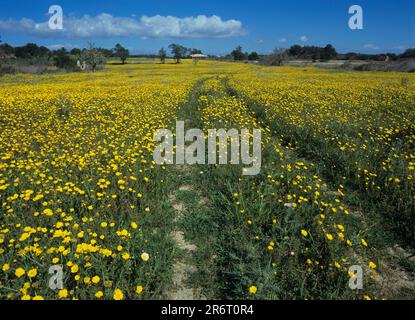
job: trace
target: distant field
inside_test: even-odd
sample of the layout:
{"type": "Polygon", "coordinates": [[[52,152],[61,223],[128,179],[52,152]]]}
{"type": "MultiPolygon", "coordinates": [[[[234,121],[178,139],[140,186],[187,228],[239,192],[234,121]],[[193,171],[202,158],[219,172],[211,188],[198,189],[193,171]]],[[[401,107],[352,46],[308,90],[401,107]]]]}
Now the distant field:
{"type": "MultiPolygon", "coordinates": [[[[141,57],[139,58],[133,57],[128,59],[128,64],[161,64],[160,59],[158,58],[151,58],[141,57]]],[[[121,60],[112,58],[107,62],[110,64],[120,64],[120,61],[121,60]]],[[[175,63],[175,61],[176,60],[167,58],[166,60],[166,64],[173,63],[175,63]]]]}
{"type": "Polygon", "coordinates": [[[100,72],[33,75],[22,74],[2,76],[0,87],[0,299],[371,299],[415,297],[413,249],[415,242],[415,74],[347,71],[306,67],[269,67],[209,61],[160,64],[158,60],[135,58],[122,65],[113,60],[100,72]],[[258,176],[243,176],[239,165],[156,165],[152,158],[156,145],[152,135],[160,128],[175,130],[176,120],[186,121],[186,129],[259,129],[262,133],[262,170],[258,176]],[[63,266],[63,289],[50,290],[48,269],[54,265],[63,266]],[[349,272],[352,265],[363,269],[363,290],[352,290],[348,284],[355,276],[349,272]]]}

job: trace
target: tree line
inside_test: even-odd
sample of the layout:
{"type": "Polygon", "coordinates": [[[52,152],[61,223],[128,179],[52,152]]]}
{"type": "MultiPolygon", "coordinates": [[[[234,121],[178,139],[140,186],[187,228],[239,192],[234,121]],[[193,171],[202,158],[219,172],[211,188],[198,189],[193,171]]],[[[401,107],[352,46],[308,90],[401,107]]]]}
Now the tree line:
{"type": "Polygon", "coordinates": [[[408,58],[415,58],[415,49],[408,49],[403,53],[399,55],[394,53],[368,54],[354,53],[352,52],[344,54],[339,54],[332,44],[328,44],[324,47],[314,46],[301,46],[297,44],[287,49],[282,48],[278,48],[268,55],[259,55],[255,52],[250,53],[244,52],[241,46],[239,46],[226,57],[235,61],[259,60],[270,61],[275,65],[279,65],[283,60],[292,59],[300,59],[316,61],[326,61],[334,59],[345,60],[364,60],[385,61],[386,59],[393,60],[408,58]]]}
{"type": "MultiPolygon", "coordinates": [[[[6,43],[1,44],[0,39],[0,57],[7,58],[22,60],[30,64],[54,64],[57,68],[71,69],[76,66],[78,60],[86,61],[86,63],[94,68],[99,65],[105,64],[105,61],[110,58],[119,58],[122,64],[125,64],[130,55],[130,51],[118,43],[113,49],[109,49],[96,47],[90,44],[88,48],[74,48],[70,50],[63,48],[52,50],[44,46],[39,46],[34,43],[29,43],[23,46],[18,46],[14,47],[6,43]]],[[[202,54],[202,50],[195,48],[188,48],[178,44],[171,44],[167,47],[171,52],[171,56],[175,59],[176,63],[180,63],[182,59],[188,58],[192,55],[197,54],[202,54]]],[[[165,63],[168,56],[167,50],[163,48],[157,53],[162,63],[165,63]]]]}
{"type": "Polygon", "coordinates": [[[14,47],[6,43],[1,43],[0,39],[0,65],[14,61],[33,65],[54,65],[59,68],[68,70],[78,68],[78,61],[85,62],[90,69],[95,70],[105,65],[108,58],[115,57],[119,58],[122,64],[125,63],[130,54],[128,49],[124,48],[121,44],[116,44],[113,49],[100,48],[96,48],[93,44],[89,44],[88,48],[78,49],[80,48],[74,48],[70,50],[63,48],[52,50],[44,46],[39,46],[34,43],[29,43],[23,46],[18,46],[14,47]]]}
{"type": "MultiPolygon", "coordinates": [[[[29,43],[23,46],[18,46],[14,47],[6,43],[2,43],[0,38],[0,67],[13,60],[21,61],[24,63],[34,65],[53,65],[61,69],[74,70],[85,69],[79,65],[79,61],[93,71],[104,66],[106,62],[109,58],[118,58],[123,65],[127,60],[130,56],[130,51],[117,42],[113,49],[99,48],[90,43],[88,48],[74,48],[70,50],[63,48],[52,50],[44,46],[39,46],[34,43],[29,43]]],[[[292,59],[300,59],[316,61],[326,61],[334,59],[345,60],[363,60],[367,61],[371,60],[375,61],[396,60],[408,58],[415,58],[415,49],[408,49],[403,53],[399,55],[394,53],[376,54],[347,53],[343,54],[339,54],[335,48],[330,43],[323,47],[315,46],[301,46],[297,44],[287,49],[275,49],[270,55],[261,55],[254,51],[250,53],[244,51],[240,45],[224,58],[236,61],[260,61],[269,65],[282,65],[285,60],[292,59]]],[[[169,45],[170,55],[178,65],[182,59],[188,58],[192,55],[197,54],[202,54],[202,50],[194,48],[188,48],[179,44],[174,43],[169,45]]],[[[162,63],[166,63],[168,57],[168,53],[163,47],[155,57],[158,57],[162,63]]]]}

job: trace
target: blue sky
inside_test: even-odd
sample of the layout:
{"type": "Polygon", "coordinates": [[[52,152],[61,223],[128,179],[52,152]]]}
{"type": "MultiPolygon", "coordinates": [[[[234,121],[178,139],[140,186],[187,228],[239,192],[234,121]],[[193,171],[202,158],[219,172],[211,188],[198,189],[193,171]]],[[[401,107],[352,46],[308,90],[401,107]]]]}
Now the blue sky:
{"type": "Polygon", "coordinates": [[[168,1],[164,0],[119,0],[115,1],[95,0],[80,1],[74,0],[16,0],[10,1],[0,0],[0,34],[3,41],[16,45],[34,42],[54,48],[58,46],[75,47],[82,47],[91,42],[98,46],[112,48],[118,41],[135,53],[153,53],[173,42],[201,49],[208,54],[227,54],[239,44],[247,51],[269,52],[276,47],[288,47],[294,44],[311,45],[324,45],[331,42],[341,53],[351,51],[372,53],[387,52],[400,52],[409,47],[415,47],[415,1],[411,0],[315,0],[311,1],[305,0],[282,1],[276,0],[237,1],[231,0],[168,1]],[[50,5],[61,5],[64,13],[64,32],[45,30],[49,17],[48,12],[50,5]],[[349,6],[359,4],[363,8],[364,30],[352,30],[348,28],[349,6]]]}

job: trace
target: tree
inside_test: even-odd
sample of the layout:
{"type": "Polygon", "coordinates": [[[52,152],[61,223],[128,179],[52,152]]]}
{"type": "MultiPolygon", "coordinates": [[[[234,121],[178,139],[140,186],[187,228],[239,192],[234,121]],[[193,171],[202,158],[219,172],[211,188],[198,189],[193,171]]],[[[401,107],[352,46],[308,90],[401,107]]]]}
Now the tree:
{"type": "Polygon", "coordinates": [[[316,61],[321,59],[320,51],[315,51],[314,53],[313,51],[312,57],[312,61],[315,62],[316,62],[316,61]]]}
{"type": "Polygon", "coordinates": [[[241,61],[245,59],[245,55],[242,50],[242,47],[240,46],[239,45],[236,49],[231,52],[231,56],[233,57],[234,61],[241,61]]]}
{"type": "Polygon", "coordinates": [[[302,51],[302,47],[299,45],[294,45],[289,49],[289,53],[291,56],[298,57],[301,55],[302,51]]]}
{"type": "Polygon", "coordinates": [[[48,55],[50,51],[47,47],[43,46],[40,46],[39,49],[38,53],[40,57],[41,56],[44,57],[48,55]]]}
{"type": "MultiPolygon", "coordinates": [[[[6,43],[5,43],[1,45],[0,46],[0,52],[2,52],[7,55],[14,55],[14,48],[10,45],[6,43]]],[[[1,39],[0,42],[1,44],[1,39]]]]}
{"type": "Polygon", "coordinates": [[[415,48],[411,48],[409,49],[408,49],[399,57],[404,58],[415,58],[415,48]]]}
{"type": "Polygon", "coordinates": [[[73,48],[70,52],[70,54],[75,56],[79,56],[82,52],[79,48],[73,48]]]}
{"type": "Polygon", "coordinates": [[[2,40],[0,38],[0,77],[4,74],[11,73],[15,73],[16,71],[14,66],[9,63],[10,59],[14,54],[14,48],[6,43],[1,44],[2,40]]]}
{"type": "MultiPolygon", "coordinates": [[[[288,51],[289,55],[295,58],[308,59],[312,59],[313,61],[322,60],[329,60],[337,57],[338,55],[337,50],[331,45],[329,44],[324,47],[312,46],[307,46],[293,45],[288,51]]],[[[351,57],[348,53],[346,56],[351,57]]]]}
{"type": "Polygon", "coordinates": [[[180,45],[176,44],[173,44],[169,45],[169,49],[170,48],[175,59],[176,59],[176,63],[179,64],[181,59],[185,57],[187,55],[188,49],[180,45]]]}
{"type": "Polygon", "coordinates": [[[87,65],[91,67],[92,71],[94,71],[99,67],[105,65],[106,61],[106,59],[103,53],[96,48],[95,48],[93,44],[89,44],[89,49],[84,49],[81,54],[81,60],[86,62],[87,65]]]}
{"type": "MultiPolygon", "coordinates": [[[[1,69],[2,65],[6,60],[6,53],[4,48],[4,44],[2,45],[0,45],[0,67],[1,69]]],[[[1,38],[0,40],[0,44],[2,42],[1,38]]]]}
{"type": "Polygon", "coordinates": [[[320,55],[320,58],[324,60],[330,60],[338,56],[336,49],[331,45],[329,44],[324,47],[320,55]]]}
{"type": "Polygon", "coordinates": [[[113,50],[115,56],[119,57],[123,65],[125,62],[129,55],[129,50],[125,48],[120,44],[118,43],[113,50]]]}
{"type": "Polygon", "coordinates": [[[271,55],[269,59],[270,63],[270,65],[277,66],[282,66],[284,62],[284,61],[288,60],[289,55],[287,50],[282,48],[276,48],[271,55]]]}
{"type": "Polygon", "coordinates": [[[248,60],[250,61],[254,61],[259,60],[259,56],[257,52],[252,52],[252,53],[248,55],[248,60]]]}
{"type": "Polygon", "coordinates": [[[158,54],[162,64],[165,64],[166,60],[167,54],[166,50],[163,48],[160,49],[158,54]]]}
{"type": "Polygon", "coordinates": [[[68,69],[75,68],[76,64],[76,61],[69,55],[68,54],[65,48],[62,48],[54,52],[53,60],[56,67],[60,68],[61,69],[68,69]]]}
{"type": "Polygon", "coordinates": [[[189,49],[190,53],[190,55],[198,54],[202,54],[202,50],[193,48],[194,49],[189,49]]]}
{"type": "Polygon", "coordinates": [[[42,57],[47,56],[50,51],[49,50],[49,49],[43,46],[39,47],[39,46],[33,43],[29,43],[24,46],[15,48],[15,56],[19,58],[26,59],[36,57],[42,57]]]}

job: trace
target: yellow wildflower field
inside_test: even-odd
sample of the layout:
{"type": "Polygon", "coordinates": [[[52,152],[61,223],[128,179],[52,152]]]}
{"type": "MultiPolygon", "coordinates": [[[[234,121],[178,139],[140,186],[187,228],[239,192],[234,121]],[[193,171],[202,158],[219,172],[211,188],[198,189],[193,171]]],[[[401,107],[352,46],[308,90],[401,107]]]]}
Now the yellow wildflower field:
{"type": "Polygon", "coordinates": [[[186,61],[182,65],[149,63],[107,66],[102,72],[85,73],[4,76],[0,84],[0,299],[158,299],[167,297],[175,283],[175,263],[182,258],[195,267],[194,283],[206,298],[257,299],[368,299],[400,296],[401,289],[393,286],[394,278],[387,278],[387,272],[397,267],[393,257],[384,260],[384,251],[392,242],[381,238],[397,233],[405,243],[413,245],[415,189],[415,78],[414,74],[336,71],[308,68],[281,67],[276,68],[208,61],[196,64],[186,61]],[[152,137],[158,129],[175,127],[176,120],[186,121],[188,128],[258,128],[262,133],[263,160],[261,174],[253,177],[242,177],[239,166],[179,166],[158,165],[152,160],[156,144],[152,137]],[[174,235],[176,229],[198,247],[195,253],[181,253],[174,235]],[[358,264],[364,271],[364,290],[353,290],[349,285],[355,276],[349,269],[358,264]],[[51,266],[61,266],[64,284],[51,289],[51,266]]]}

